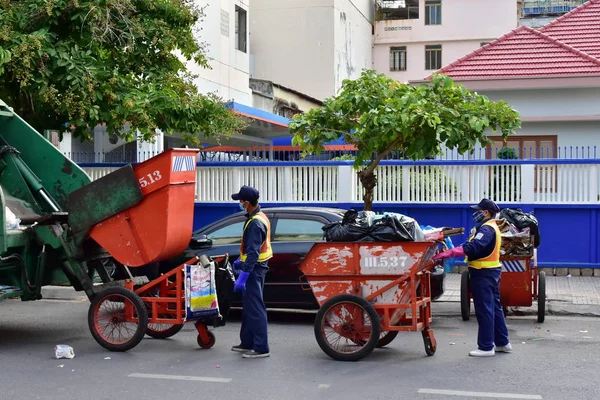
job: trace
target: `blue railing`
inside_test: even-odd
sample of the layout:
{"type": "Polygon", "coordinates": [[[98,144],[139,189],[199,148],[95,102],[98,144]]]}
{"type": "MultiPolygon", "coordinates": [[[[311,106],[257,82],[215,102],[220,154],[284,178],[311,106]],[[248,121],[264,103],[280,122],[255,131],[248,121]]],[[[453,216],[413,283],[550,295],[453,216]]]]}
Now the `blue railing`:
{"type": "MultiPolygon", "coordinates": [[[[442,155],[424,158],[425,161],[510,160],[549,159],[553,160],[560,159],[579,160],[598,159],[600,155],[596,146],[561,146],[555,147],[500,148],[488,149],[480,148],[461,155],[454,151],[449,151],[442,155]]],[[[355,155],[355,151],[349,150],[327,150],[319,154],[304,154],[299,150],[270,150],[267,146],[244,151],[215,152],[205,151],[199,152],[197,163],[281,163],[286,162],[303,163],[351,161],[355,155]]],[[[112,152],[108,153],[82,152],[64,153],[77,163],[90,164],[94,163],[109,164],[121,164],[134,163],[154,157],[157,153],[131,151],[133,152],[112,152]]],[[[382,161],[392,161],[409,160],[403,152],[391,152],[382,161]]]]}

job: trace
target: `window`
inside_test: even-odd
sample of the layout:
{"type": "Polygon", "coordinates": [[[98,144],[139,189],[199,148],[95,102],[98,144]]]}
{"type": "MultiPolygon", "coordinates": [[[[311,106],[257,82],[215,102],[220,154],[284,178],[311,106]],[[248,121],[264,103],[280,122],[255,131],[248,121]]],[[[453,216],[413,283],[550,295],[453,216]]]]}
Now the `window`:
{"type": "Polygon", "coordinates": [[[480,42],[480,47],[482,47],[490,43],[491,42],[480,42]]]}
{"type": "Polygon", "coordinates": [[[494,144],[488,147],[486,157],[489,159],[507,158],[506,152],[513,152],[517,159],[530,158],[534,159],[543,158],[556,158],[557,135],[549,136],[533,136],[511,137],[504,143],[502,137],[488,137],[494,144]],[[512,150],[503,150],[503,148],[508,148],[512,150]]]}
{"type": "Polygon", "coordinates": [[[244,225],[246,221],[242,220],[219,228],[212,232],[207,235],[208,239],[211,239],[214,245],[233,244],[240,243],[242,235],[244,225]]]}
{"type": "Polygon", "coordinates": [[[441,12],[442,8],[441,4],[441,0],[425,0],[425,25],[441,25],[441,12]]]}
{"type": "Polygon", "coordinates": [[[274,241],[315,241],[322,240],[324,233],[322,229],[324,223],[320,221],[285,218],[278,219],[274,238],[274,241]]]}
{"type": "MultiPolygon", "coordinates": [[[[526,158],[535,159],[542,158],[547,159],[557,158],[557,135],[549,135],[547,136],[532,136],[512,137],[505,141],[500,137],[488,137],[494,143],[486,149],[486,158],[491,159],[522,159],[526,158]]],[[[557,165],[543,164],[545,165],[536,165],[534,174],[534,191],[539,193],[542,192],[552,192],[556,191],[557,185],[557,165]]]]}
{"type": "Polygon", "coordinates": [[[407,67],[407,53],[406,46],[402,46],[398,47],[390,47],[390,71],[406,71],[407,67]]]}
{"type": "Polygon", "coordinates": [[[378,15],[377,16],[378,20],[394,20],[419,19],[419,0],[381,0],[379,3],[378,15]]]}
{"type": "Polygon", "coordinates": [[[442,45],[425,45],[425,70],[439,70],[442,66],[442,45]]]}
{"type": "Polygon", "coordinates": [[[247,11],[236,5],[235,10],[235,47],[236,49],[245,53],[247,52],[247,11]]]}

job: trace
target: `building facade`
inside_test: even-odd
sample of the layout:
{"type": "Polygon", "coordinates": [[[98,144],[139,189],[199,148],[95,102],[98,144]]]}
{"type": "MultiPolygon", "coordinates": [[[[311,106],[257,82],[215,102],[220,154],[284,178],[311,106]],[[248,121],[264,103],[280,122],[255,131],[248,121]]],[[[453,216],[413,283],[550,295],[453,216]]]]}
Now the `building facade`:
{"type": "Polygon", "coordinates": [[[518,12],[517,1],[476,0],[378,0],[374,35],[373,68],[388,75],[402,83],[423,78],[446,65],[501,36],[518,26],[518,12]],[[495,16],[492,24],[489,16],[495,16]]]}
{"type": "Polygon", "coordinates": [[[291,89],[321,100],[334,95],[341,86],[343,80],[347,78],[356,79],[363,69],[372,69],[372,33],[374,17],[374,0],[304,0],[300,2],[296,0],[252,0],[250,4],[250,39],[252,58],[252,78],[272,81],[291,89]]]}
{"type": "Polygon", "coordinates": [[[249,87],[250,59],[250,49],[248,25],[250,0],[215,0],[208,2],[197,0],[198,5],[206,4],[204,10],[205,16],[201,24],[202,29],[199,33],[199,39],[206,44],[206,55],[209,59],[210,69],[201,68],[194,63],[189,64],[190,72],[200,75],[195,82],[197,86],[202,93],[214,92],[226,100],[230,100],[247,105],[251,105],[251,91],[249,87]]]}

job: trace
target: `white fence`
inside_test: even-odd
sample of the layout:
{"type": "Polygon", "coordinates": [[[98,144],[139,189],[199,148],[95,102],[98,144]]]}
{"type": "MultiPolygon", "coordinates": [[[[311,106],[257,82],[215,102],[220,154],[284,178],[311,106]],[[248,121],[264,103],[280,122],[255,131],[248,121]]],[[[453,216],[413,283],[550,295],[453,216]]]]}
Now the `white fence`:
{"type": "MultiPolygon", "coordinates": [[[[556,160],[557,164],[544,164],[506,163],[491,165],[487,163],[431,163],[434,165],[404,163],[387,163],[378,167],[377,172],[378,183],[375,189],[374,201],[380,203],[476,203],[484,196],[501,203],[546,204],[596,204],[600,199],[599,164],[590,159],[589,164],[578,162],[570,163],[566,160],[556,160]]],[[[349,165],[304,165],[300,163],[280,165],[263,165],[257,163],[238,166],[198,166],[197,171],[196,202],[229,202],[231,193],[237,192],[242,185],[252,185],[261,192],[261,202],[286,203],[345,203],[362,201],[362,189],[356,171],[349,165]]],[[[83,167],[92,179],[97,179],[117,169],[105,165],[97,167],[83,167]]]]}

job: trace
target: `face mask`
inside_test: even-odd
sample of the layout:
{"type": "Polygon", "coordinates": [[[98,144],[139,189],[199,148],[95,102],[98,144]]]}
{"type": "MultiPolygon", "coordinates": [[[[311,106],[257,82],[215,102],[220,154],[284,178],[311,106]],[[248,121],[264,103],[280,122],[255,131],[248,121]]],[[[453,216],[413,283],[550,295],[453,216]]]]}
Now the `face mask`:
{"type": "Polygon", "coordinates": [[[484,211],[477,211],[473,214],[473,218],[476,223],[478,223],[482,221],[485,217],[485,215],[484,211]]]}
{"type": "Polygon", "coordinates": [[[241,211],[246,211],[246,208],[244,207],[243,203],[239,203],[239,207],[241,211]]]}

